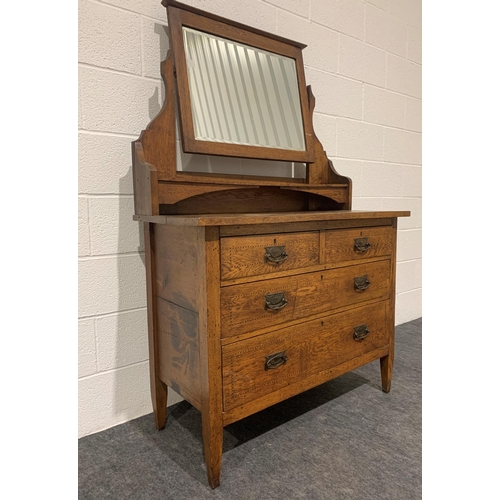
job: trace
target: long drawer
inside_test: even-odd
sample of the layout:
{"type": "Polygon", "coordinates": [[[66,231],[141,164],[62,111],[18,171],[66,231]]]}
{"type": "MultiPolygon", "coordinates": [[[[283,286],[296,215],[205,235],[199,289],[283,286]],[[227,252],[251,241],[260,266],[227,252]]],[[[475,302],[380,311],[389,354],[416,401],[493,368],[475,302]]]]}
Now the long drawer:
{"type": "Polygon", "coordinates": [[[388,299],[390,290],[391,260],[384,260],[360,264],[329,270],[225,287],[221,289],[221,332],[223,337],[229,337],[321,313],[373,299],[388,299]]]}
{"type": "Polygon", "coordinates": [[[320,373],[342,363],[389,344],[390,322],[390,312],[389,300],[355,308],[348,311],[331,315],[223,346],[222,350],[224,411],[228,410],[320,373]]]}
{"type": "Polygon", "coordinates": [[[303,232],[250,236],[230,237],[221,239],[221,279],[224,280],[268,274],[274,272],[301,268],[319,264],[319,231],[303,232]]]}

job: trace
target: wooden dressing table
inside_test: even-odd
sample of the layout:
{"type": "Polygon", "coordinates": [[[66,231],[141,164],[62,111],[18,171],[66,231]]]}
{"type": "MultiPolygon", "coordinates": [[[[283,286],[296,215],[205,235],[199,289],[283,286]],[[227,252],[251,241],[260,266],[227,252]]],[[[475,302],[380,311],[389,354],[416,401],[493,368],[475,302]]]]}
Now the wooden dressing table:
{"type": "Polygon", "coordinates": [[[394,351],[394,327],[397,218],[411,215],[405,211],[381,212],[351,211],[352,181],[336,172],[313,130],[314,95],[306,85],[301,51],[305,46],[169,0],[163,0],[167,9],[171,48],[160,68],[167,95],[162,110],[132,145],[135,207],[134,219],[144,225],[146,262],[151,390],[156,427],[161,430],[166,424],[167,387],[175,390],[201,412],[208,480],[213,489],[220,484],[223,427],[247,416],[379,358],[383,391],[390,391],[394,351]],[[306,163],[306,179],[186,172],[176,169],[175,94],[179,104],[180,131],[184,151],[190,153],[306,163]]]}

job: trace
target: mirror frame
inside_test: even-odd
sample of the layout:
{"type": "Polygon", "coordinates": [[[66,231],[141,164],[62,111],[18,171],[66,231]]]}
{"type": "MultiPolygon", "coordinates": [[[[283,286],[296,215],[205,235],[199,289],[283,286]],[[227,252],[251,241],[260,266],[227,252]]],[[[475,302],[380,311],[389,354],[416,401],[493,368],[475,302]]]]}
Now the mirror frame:
{"type": "Polygon", "coordinates": [[[310,115],[302,56],[302,50],[305,45],[215,16],[210,17],[174,6],[176,2],[167,1],[168,24],[170,31],[170,40],[174,55],[182,146],[185,152],[201,154],[293,162],[310,163],[315,162],[315,155],[313,139],[312,119],[310,115]],[[183,26],[197,30],[290,58],[295,60],[305,144],[305,151],[269,147],[200,140],[195,138],[185,50],[182,30],[183,26]]]}

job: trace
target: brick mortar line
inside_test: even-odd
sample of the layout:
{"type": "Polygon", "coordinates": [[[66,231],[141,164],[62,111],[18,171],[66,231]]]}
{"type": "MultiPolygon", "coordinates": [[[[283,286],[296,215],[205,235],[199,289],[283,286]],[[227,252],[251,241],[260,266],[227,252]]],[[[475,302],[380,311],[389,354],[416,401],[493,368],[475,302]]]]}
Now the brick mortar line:
{"type": "Polygon", "coordinates": [[[80,193],[77,195],[81,198],[122,198],[126,197],[131,198],[133,199],[134,195],[133,193],[122,194],[118,193],[119,194],[113,193],[80,193]]]}
{"type": "Polygon", "coordinates": [[[132,134],[123,132],[105,131],[100,131],[92,129],[86,128],[79,128],[77,133],[82,133],[88,135],[114,136],[119,137],[125,137],[134,140],[138,139],[140,132],[136,134],[132,134]]]}
{"type": "Polygon", "coordinates": [[[396,296],[407,293],[409,293],[417,291],[422,288],[420,287],[411,287],[411,288],[397,292],[396,291],[396,296]]]}
{"type": "MultiPolygon", "coordinates": [[[[383,48],[366,41],[364,39],[366,35],[366,26],[365,24],[363,35],[363,39],[361,39],[349,34],[329,27],[317,22],[311,20],[311,24],[315,24],[331,31],[350,38],[363,44],[381,51],[387,53],[416,64],[422,67],[422,64],[406,57],[401,56],[397,54],[386,48],[383,48]]],[[[408,45],[408,31],[407,29],[406,45],[408,45]]],[[[411,26],[407,23],[406,26],[408,28],[411,26]]]]}
{"type": "Polygon", "coordinates": [[[94,130],[92,129],[80,128],[79,127],[78,132],[83,134],[84,135],[89,135],[110,136],[123,137],[127,137],[133,140],[137,139],[139,135],[118,132],[100,131],[94,130]]]}
{"type": "Polygon", "coordinates": [[[316,114],[330,117],[334,117],[337,119],[343,119],[360,123],[379,126],[385,128],[395,130],[412,133],[422,135],[422,131],[417,131],[409,129],[397,127],[392,126],[364,120],[358,120],[354,118],[346,117],[335,115],[329,115],[325,113],[315,113],[316,114]]]}
{"type": "Polygon", "coordinates": [[[123,314],[121,313],[126,313],[138,311],[147,311],[147,306],[141,306],[141,307],[113,312],[107,313],[91,316],[83,316],[78,318],[79,322],[81,320],[94,320],[111,317],[112,316],[117,316],[123,314]]]}
{"type": "Polygon", "coordinates": [[[418,163],[415,164],[406,162],[391,162],[380,159],[379,160],[375,159],[356,158],[348,157],[338,155],[334,157],[337,160],[346,160],[363,161],[367,161],[375,163],[379,163],[391,165],[405,165],[411,167],[422,167],[422,164],[418,163]]]}
{"type": "MultiPolygon", "coordinates": [[[[281,11],[291,14],[303,20],[309,21],[309,11],[306,17],[303,16],[285,8],[276,5],[265,0],[260,0],[260,3],[274,8],[276,12],[281,11]]],[[[276,30],[277,28],[277,23],[276,25],[276,30]]]]}
{"type": "Polygon", "coordinates": [[[399,165],[405,167],[418,168],[422,168],[422,165],[418,164],[418,165],[399,162],[380,161],[378,160],[368,160],[352,158],[348,158],[332,156],[331,155],[327,157],[333,161],[337,159],[344,160],[360,161],[364,162],[375,163],[381,163],[391,165],[399,165]]]}
{"type": "Polygon", "coordinates": [[[157,77],[153,77],[142,75],[142,66],[141,69],[141,74],[133,73],[128,72],[111,68],[108,68],[79,61],[78,62],[78,67],[86,68],[101,71],[108,73],[135,78],[142,80],[145,80],[159,83],[163,83],[160,75],[157,77]]]}
{"type": "Polygon", "coordinates": [[[422,97],[416,97],[412,95],[403,93],[404,92],[399,92],[390,88],[383,87],[372,83],[361,80],[355,79],[346,75],[339,73],[333,73],[326,70],[307,65],[303,65],[305,69],[311,69],[330,76],[333,76],[357,83],[369,85],[376,88],[388,91],[393,93],[412,98],[418,100],[422,100],[422,97]]]}
{"type": "Polygon", "coordinates": [[[112,9],[127,13],[132,14],[142,19],[143,18],[155,21],[163,21],[166,25],[166,9],[165,12],[165,18],[163,19],[155,18],[137,11],[130,10],[115,4],[113,4],[99,0],[88,0],[89,2],[94,4],[108,7],[112,9]]]}
{"type": "MultiPolygon", "coordinates": [[[[364,40],[365,35],[366,25],[364,27],[363,36],[363,40],[352,35],[339,30],[335,30],[335,29],[328,26],[312,19],[310,19],[311,23],[321,26],[328,29],[332,31],[336,31],[350,37],[363,43],[365,43],[364,40]]],[[[403,19],[392,13],[381,9],[384,13],[385,12],[392,17],[396,18],[408,27],[411,27],[423,31],[422,28],[412,25],[403,19]]],[[[366,7],[363,10],[363,14],[365,15],[366,7]]],[[[370,3],[372,5],[378,8],[378,7],[370,3]]],[[[366,1],[364,5],[366,6],[366,1]]],[[[372,44],[366,43],[370,45],[372,44]]],[[[386,49],[381,49],[384,50],[386,49]]]]}
{"type": "Polygon", "coordinates": [[[116,316],[121,314],[124,313],[132,312],[144,310],[145,311],[147,310],[147,306],[142,306],[140,307],[139,307],[110,312],[96,315],[84,316],[78,317],[78,321],[83,320],[94,320],[109,317],[114,315],[116,316]]]}
{"type": "MultiPolygon", "coordinates": [[[[398,200],[409,201],[417,201],[422,200],[422,196],[386,196],[382,197],[366,196],[353,196],[353,200],[358,202],[367,201],[377,201],[375,200],[384,201],[394,201],[398,200]]],[[[358,208],[353,210],[359,210],[358,208]]]]}
{"type": "Polygon", "coordinates": [[[413,288],[413,289],[402,292],[399,292],[395,295],[401,295],[414,292],[415,291],[422,290],[422,287],[415,287],[417,288],[413,288]]]}
{"type": "Polygon", "coordinates": [[[136,256],[144,255],[146,251],[142,250],[143,251],[131,252],[116,253],[110,254],[106,254],[86,255],[78,256],[78,262],[82,262],[110,258],[117,258],[136,256]]]}
{"type": "Polygon", "coordinates": [[[422,257],[417,258],[404,260],[399,261],[398,259],[397,263],[403,263],[414,262],[421,261],[422,259],[422,257]]]}
{"type": "Polygon", "coordinates": [[[78,381],[88,380],[89,379],[94,378],[98,376],[112,373],[117,371],[126,369],[131,367],[138,366],[142,364],[147,364],[149,363],[149,359],[145,360],[144,360],[122,366],[109,369],[97,372],[93,374],[84,376],[78,378],[78,381]]]}

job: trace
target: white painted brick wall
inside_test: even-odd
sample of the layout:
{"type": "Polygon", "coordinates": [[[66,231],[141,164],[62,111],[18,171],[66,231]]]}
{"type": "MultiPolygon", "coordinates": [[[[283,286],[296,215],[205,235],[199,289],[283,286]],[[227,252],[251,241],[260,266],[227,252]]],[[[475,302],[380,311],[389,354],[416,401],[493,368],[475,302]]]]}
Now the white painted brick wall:
{"type": "Polygon", "coordinates": [[[407,37],[407,25],[404,21],[373,5],[366,4],[365,31],[365,37],[364,41],[375,46],[402,57],[406,57],[407,37]]]}
{"type": "Polygon", "coordinates": [[[299,32],[300,34],[300,41],[308,46],[303,51],[304,62],[308,66],[331,73],[337,73],[338,67],[339,33],[298,16],[285,11],[278,11],[277,16],[276,30],[277,34],[290,39],[296,39],[299,32]]]}
{"type": "Polygon", "coordinates": [[[400,94],[370,85],[364,84],[364,97],[363,120],[367,122],[398,128],[405,128],[405,106],[408,98],[400,94]]]}
{"type": "MultiPolygon", "coordinates": [[[[149,387],[144,252],[143,234],[140,225],[132,221],[133,209],[130,144],[160,110],[165,95],[158,68],[168,49],[165,11],[158,0],[79,0],[79,192],[78,209],[79,231],[79,436],[85,436],[151,412],[149,387]]],[[[422,159],[422,100],[421,0],[211,0],[186,0],[188,4],[308,44],[303,52],[307,83],[312,86],[316,99],[314,122],[316,132],[338,172],[353,178],[353,209],[380,210],[412,210],[412,217],[399,220],[396,317],[397,324],[421,317],[422,159]]],[[[183,169],[291,176],[291,164],[179,154],[183,169]]],[[[169,405],[180,399],[170,390],[169,405]]]]}
{"type": "Polygon", "coordinates": [[[78,325],[78,374],[79,378],[94,374],[97,370],[95,328],[95,319],[93,318],[87,319],[79,320],[78,325]]]}
{"type": "Polygon", "coordinates": [[[339,118],[337,121],[337,156],[341,157],[371,160],[382,160],[383,156],[384,128],[380,126],[353,120],[339,118]]]}
{"type": "Polygon", "coordinates": [[[422,89],[422,69],[421,65],[412,62],[408,60],[389,53],[387,55],[387,88],[394,91],[421,99],[422,89]]]}
{"type": "Polygon", "coordinates": [[[312,86],[313,93],[316,99],[315,106],[315,112],[328,115],[352,118],[358,120],[362,120],[363,106],[363,83],[336,75],[317,70],[306,66],[306,78],[307,84],[312,86]]]}
{"type": "Polygon", "coordinates": [[[384,51],[348,36],[341,34],[339,46],[339,73],[356,80],[373,84],[381,87],[385,85],[386,63],[386,55],[384,51]]]}
{"type": "Polygon", "coordinates": [[[148,359],[147,326],[147,310],[144,308],[99,317],[95,321],[96,352],[97,366],[100,371],[106,371],[149,360],[148,359]]]}
{"type": "Polygon", "coordinates": [[[329,28],[362,40],[364,39],[364,27],[365,3],[361,0],[310,0],[310,15],[313,22],[326,26],[329,28]]]}

